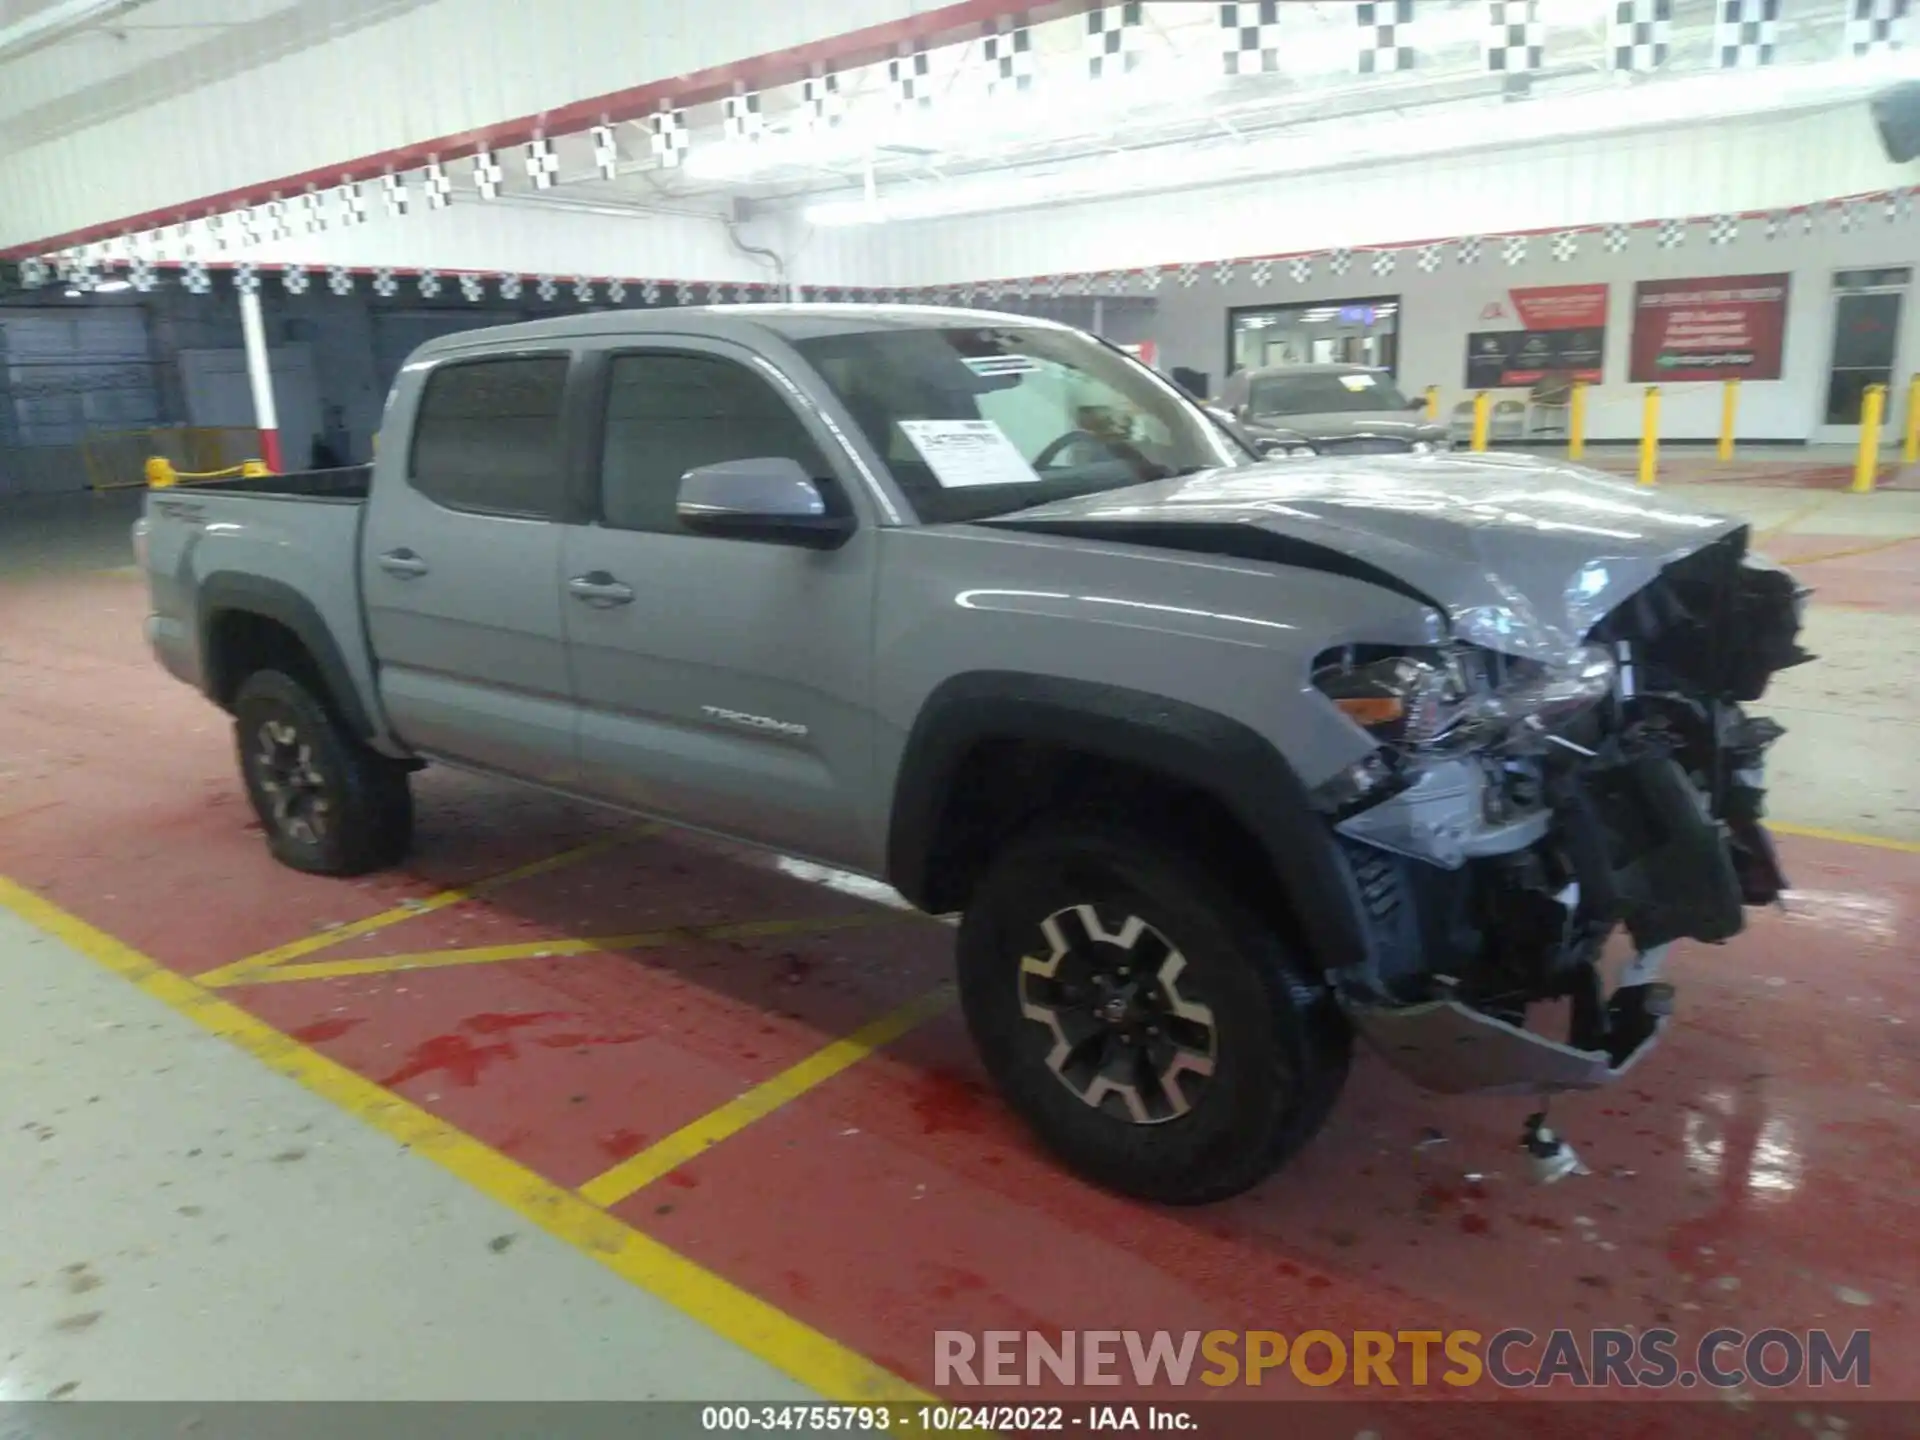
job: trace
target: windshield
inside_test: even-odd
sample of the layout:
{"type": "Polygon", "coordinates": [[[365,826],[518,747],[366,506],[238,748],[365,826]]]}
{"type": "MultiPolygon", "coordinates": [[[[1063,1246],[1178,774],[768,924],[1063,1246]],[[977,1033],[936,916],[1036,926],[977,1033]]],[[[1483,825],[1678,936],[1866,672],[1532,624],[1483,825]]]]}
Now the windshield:
{"type": "Polygon", "coordinates": [[[802,339],[796,346],[823,377],[884,460],[923,523],[935,524],[988,518],[1056,500],[1250,461],[1252,457],[1226,432],[1149,371],[1081,333],[1017,325],[894,329],[802,339]]]}
{"type": "Polygon", "coordinates": [[[1250,382],[1249,413],[1258,416],[1274,416],[1403,410],[1409,408],[1406,400],[1387,377],[1366,371],[1263,375],[1250,382]]]}

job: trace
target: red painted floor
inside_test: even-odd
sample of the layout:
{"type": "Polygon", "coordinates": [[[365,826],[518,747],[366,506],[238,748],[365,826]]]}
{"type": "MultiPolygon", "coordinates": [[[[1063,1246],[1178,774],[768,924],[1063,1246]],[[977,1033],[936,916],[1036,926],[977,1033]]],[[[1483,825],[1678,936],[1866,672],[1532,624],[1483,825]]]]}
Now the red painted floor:
{"type": "MultiPolygon", "coordinates": [[[[1920,856],[1787,836],[1782,845],[1800,891],[1790,912],[1762,914],[1738,942],[1677,957],[1683,1023],[1624,1089],[1559,1102],[1554,1113],[1594,1173],[1545,1188],[1527,1178],[1516,1144],[1524,1103],[1425,1097],[1364,1056],[1329,1129],[1285,1174],[1240,1201],[1193,1212],[1156,1211],[1089,1190],[1040,1156],[987,1090],[955,1017],[944,1016],[620,1204],[623,1219],[913,1380],[931,1383],[934,1330],[1498,1329],[1668,1325],[1690,1339],[1716,1326],[1872,1329],[1875,1397],[1920,1400],[1920,856]]],[[[226,993],[273,1024],[571,1187],[945,978],[949,932],[777,873],[764,862],[665,835],[643,835],[596,859],[308,956],[315,962],[470,946],[556,942],[740,921],[870,919],[867,925],[409,972],[242,986],[226,993]]],[[[97,578],[0,589],[0,871],[187,974],[625,829],[618,821],[441,773],[423,776],[419,850],[405,872],[354,885],[299,877],[269,862],[240,800],[222,717],[152,667],[131,624],[141,605],[134,583],[97,578]]],[[[1270,1376],[1262,1397],[1310,1392],[1270,1376]]],[[[1450,1433],[1438,1410],[1423,1432],[1450,1433]]]]}

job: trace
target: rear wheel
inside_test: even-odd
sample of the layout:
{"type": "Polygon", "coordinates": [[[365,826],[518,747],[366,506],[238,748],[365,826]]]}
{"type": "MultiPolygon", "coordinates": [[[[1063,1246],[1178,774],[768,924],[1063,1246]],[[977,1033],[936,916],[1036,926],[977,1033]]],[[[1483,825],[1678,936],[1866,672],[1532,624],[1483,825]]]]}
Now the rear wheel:
{"type": "Polygon", "coordinates": [[[1345,1078],[1349,1033],[1324,985],[1312,979],[1272,926],[1203,867],[1169,844],[1133,830],[1087,825],[1052,828],[1015,842],[991,865],[963,919],[959,939],[960,988],[970,1030],[997,1085],[1012,1105],[1071,1167],[1097,1182],[1133,1196],[1169,1203],[1203,1203],[1244,1191],[1285,1162],[1323,1123],[1345,1078]]]}
{"type": "Polygon", "coordinates": [[[361,874],[397,863],[410,845],[414,812],[406,769],[362,745],[301,681],[279,671],[258,671],[243,681],[234,703],[236,741],[246,790],[275,857],[290,867],[311,873],[344,876],[361,874]]]}

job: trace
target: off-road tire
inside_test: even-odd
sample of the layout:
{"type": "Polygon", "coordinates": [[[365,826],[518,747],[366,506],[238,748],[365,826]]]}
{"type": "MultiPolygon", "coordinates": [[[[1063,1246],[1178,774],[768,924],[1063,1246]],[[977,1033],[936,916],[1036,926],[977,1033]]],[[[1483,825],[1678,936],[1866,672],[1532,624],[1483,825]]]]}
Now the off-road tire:
{"type": "Polygon", "coordinates": [[[263,670],[246,677],[234,699],[236,746],[247,794],[275,858],[291,868],[313,874],[351,877],[394,865],[405,855],[412,838],[413,808],[407,769],[364,746],[300,680],[279,671],[263,670]],[[284,803],[288,787],[285,770],[298,769],[305,809],[284,803]],[[280,762],[269,758],[269,751],[279,752],[280,762]]]}
{"type": "Polygon", "coordinates": [[[1181,1205],[1219,1201],[1254,1186],[1290,1159],[1325,1123],[1345,1079],[1351,1054],[1350,1030],[1323,982],[1299,959],[1272,923],[1196,858],[1136,827],[1083,819],[1038,829],[1013,842],[991,863],[961,920],[957,977],[967,1023],[991,1077],[1008,1102],[1068,1166],[1093,1182],[1136,1198],[1181,1205]],[[1180,986],[1211,1013],[1213,1070],[1188,1109],[1142,1124],[1108,1092],[1097,1108],[1047,1063],[1057,1044],[1052,1028],[1025,1013],[1031,981],[1022,975],[1022,957],[1050,951],[1043,920],[1091,904],[1110,931],[1136,916],[1185,959],[1180,986]]]}

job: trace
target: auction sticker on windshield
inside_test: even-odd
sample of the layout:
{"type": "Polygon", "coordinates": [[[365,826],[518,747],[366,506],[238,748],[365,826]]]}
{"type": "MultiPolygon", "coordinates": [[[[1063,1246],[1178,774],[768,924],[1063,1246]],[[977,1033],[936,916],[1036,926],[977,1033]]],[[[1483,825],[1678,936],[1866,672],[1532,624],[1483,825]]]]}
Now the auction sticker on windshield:
{"type": "Polygon", "coordinates": [[[958,488],[1037,483],[1039,477],[995,421],[983,420],[901,420],[897,424],[919,451],[942,488],[958,488]]]}

